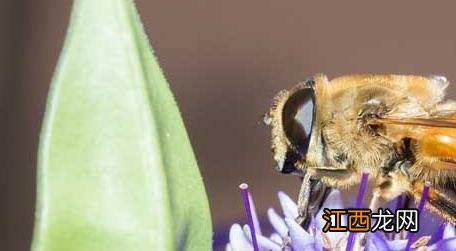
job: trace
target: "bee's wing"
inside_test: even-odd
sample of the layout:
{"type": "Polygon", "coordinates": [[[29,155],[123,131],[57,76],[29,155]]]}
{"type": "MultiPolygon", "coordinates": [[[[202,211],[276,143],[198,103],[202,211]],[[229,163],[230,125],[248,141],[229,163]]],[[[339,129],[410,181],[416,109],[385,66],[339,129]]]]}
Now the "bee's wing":
{"type": "Polygon", "coordinates": [[[377,123],[382,124],[399,136],[399,138],[411,138],[414,146],[412,151],[415,159],[415,163],[410,169],[413,184],[411,189],[415,199],[420,199],[423,189],[424,181],[431,181],[432,185],[428,199],[427,207],[432,211],[456,225],[456,110],[455,113],[448,115],[447,111],[444,116],[435,116],[431,118],[413,117],[389,116],[377,119],[377,123]]]}
{"type": "MultiPolygon", "coordinates": [[[[447,180],[437,185],[431,187],[428,197],[426,207],[430,210],[453,224],[456,224],[456,180],[452,179],[447,180]]],[[[424,183],[423,181],[418,181],[414,183],[412,190],[415,199],[419,200],[423,191],[424,183]]]]}
{"type": "Polygon", "coordinates": [[[423,117],[387,116],[380,118],[374,120],[376,124],[381,124],[385,125],[390,136],[397,139],[406,138],[411,138],[416,146],[416,155],[422,158],[429,158],[448,163],[441,166],[443,168],[456,168],[456,111],[454,114],[447,116],[424,118],[423,117]]]}
{"type": "Polygon", "coordinates": [[[387,116],[389,117],[384,117],[372,120],[376,123],[389,124],[401,125],[420,126],[427,127],[450,128],[456,128],[456,119],[454,118],[421,118],[393,116],[387,116]]]}

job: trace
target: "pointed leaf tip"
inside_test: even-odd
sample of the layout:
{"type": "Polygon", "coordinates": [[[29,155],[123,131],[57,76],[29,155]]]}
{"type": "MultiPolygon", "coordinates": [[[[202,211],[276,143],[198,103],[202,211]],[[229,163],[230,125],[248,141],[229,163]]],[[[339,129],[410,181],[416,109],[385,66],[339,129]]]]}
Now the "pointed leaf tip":
{"type": "Polygon", "coordinates": [[[208,204],[202,179],[181,117],[175,101],[163,74],[153,54],[132,1],[122,0],[75,0],[68,33],[52,82],[40,139],[38,158],[37,203],[35,227],[32,251],[49,250],[210,250],[212,232],[208,204]]]}

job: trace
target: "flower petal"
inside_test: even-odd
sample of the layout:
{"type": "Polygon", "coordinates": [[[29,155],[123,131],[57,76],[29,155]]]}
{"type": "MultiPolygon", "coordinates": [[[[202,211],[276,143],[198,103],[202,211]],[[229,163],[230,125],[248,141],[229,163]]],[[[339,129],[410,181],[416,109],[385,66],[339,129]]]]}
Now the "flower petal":
{"type": "Polygon", "coordinates": [[[281,244],[282,242],[282,237],[277,234],[278,233],[274,233],[270,235],[269,239],[278,244],[281,244]]]}
{"type": "MultiPolygon", "coordinates": [[[[321,209],[317,214],[315,218],[315,224],[317,231],[321,231],[326,223],[326,222],[323,218],[323,210],[324,208],[335,209],[342,209],[344,208],[344,204],[339,190],[333,189],[328,196],[323,204],[321,209]]],[[[338,242],[341,238],[346,238],[347,236],[346,232],[333,232],[327,235],[333,245],[338,242]]],[[[341,219],[341,226],[345,226],[347,223],[346,215],[343,215],[341,219]]]]}
{"type": "Polygon", "coordinates": [[[455,250],[456,244],[456,237],[453,237],[455,238],[444,239],[428,247],[427,251],[442,251],[451,250],[455,250]]]}
{"type": "Polygon", "coordinates": [[[416,234],[420,236],[429,235],[433,235],[437,232],[438,232],[441,225],[443,221],[442,218],[426,209],[421,212],[420,210],[421,215],[419,220],[420,224],[420,228],[418,233],[416,234]]]}
{"type": "Polygon", "coordinates": [[[388,250],[395,251],[401,251],[405,249],[407,244],[407,239],[403,239],[401,240],[396,240],[388,241],[388,250]]]}
{"type": "Polygon", "coordinates": [[[288,229],[282,217],[279,216],[273,208],[269,208],[267,212],[268,217],[271,224],[276,232],[283,238],[287,235],[288,229]]]}
{"type": "MultiPolygon", "coordinates": [[[[281,251],[281,246],[278,244],[261,235],[258,235],[257,233],[256,237],[258,242],[259,247],[266,250],[273,250],[281,251]]],[[[246,236],[249,240],[251,243],[252,241],[250,229],[251,228],[247,225],[244,225],[243,229],[246,236]]]]}
{"type": "MultiPolygon", "coordinates": [[[[373,248],[372,247],[372,243],[366,243],[366,245],[364,246],[362,246],[362,239],[364,235],[361,233],[355,233],[352,249],[350,250],[364,250],[373,251],[378,250],[373,248]]],[[[348,235],[347,233],[345,238],[343,238],[339,239],[337,243],[336,250],[341,250],[340,246],[341,247],[344,247],[343,251],[347,249],[348,239],[348,235]]],[[[388,250],[389,251],[389,249],[383,249],[386,251],[388,250]]]]}
{"type": "Polygon", "coordinates": [[[314,240],[314,246],[320,247],[324,247],[323,240],[323,235],[327,235],[325,233],[321,232],[321,228],[319,231],[315,223],[315,219],[314,217],[311,221],[310,225],[308,230],[310,235],[313,236],[314,240]]]}
{"type": "Polygon", "coordinates": [[[293,248],[293,250],[308,250],[312,248],[314,243],[314,238],[301,227],[294,219],[286,218],[285,221],[286,225],[287,225],[290,232],[291,244],[293,248]]]}
{"type": "MultiPolygon", "coordinates": [[[[339,190],[333,189],[328,196],[322,206],[322,207],[315,217],[315,224],[319,230],[325,225],[326,221],[322,218],[324,212],[323,211],[324,208],[335,209],[341,209],[345,208],[341,194],[339,190]]],[[[346,217],[342,217],[342,225],[346,225],[346,217]]]]}
{"type": "Polygon", "coordinates": [[[341,194],[341,193],[339,190],[333,189],[332,190],[326,199],[322,206],[323,208],[338,209],[345,208],[341,194]]]}
{"type": "Polygon", "coordinates": [[[278,194],[279,200],[284,214],[286,218],[296,219],[298,217],[298,213],[297,204],[287,195],[283,192],[279,191],[278,194]]]}
{"type": "Polygon", "coordinates": [[[253,248],[249,241],[246,237],[240,225],[239,224],[235,224],[231,226],[229,234],[229,238],[231,247],[233,251],[239,251],[252,250],[253,248]]]}
{"type": "Polygon", "coordinates": [[[447,224],[443,222],[442,222],[436,231],[432,234],[432,238],[429,244],[432,244],[437,242],[441,240],[442,240],[445,229],[447,224]]]}
{"type": "MultiPolygon", "coordinates": [[[[386,237],[383,232],[377,232],[379,231],[373,233],[369,233],[368,238],[368,243],[372,243],[377,249],[378,250],[388,250],[388,241],[386,238],[386,237]]],[[[366,249],[369,250],[371,249],[366,249]]]]}
{"type": "Polygon", "coordinates": [[[375,245],[372,241],[368,240],[367,241],[365,245],[361,250],[370,251],[380,251],[389,250],[386,248],[381,249],[375,245]]]}
{"type": "Polygon", "coordinates": [[[447,224],[444,230],[444,231],[442,239],[446,239],[456,237],[456,231],[455,226],[451,224],[447,224]]]}

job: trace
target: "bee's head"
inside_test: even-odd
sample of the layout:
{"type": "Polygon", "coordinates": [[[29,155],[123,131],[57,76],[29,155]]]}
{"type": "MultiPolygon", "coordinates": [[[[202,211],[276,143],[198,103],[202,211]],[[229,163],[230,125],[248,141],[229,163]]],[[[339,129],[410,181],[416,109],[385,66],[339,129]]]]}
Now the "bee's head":
{"type": "Polygon", "coordinates": [[[282,91],[275,96],[269,113],[265,115],[264,122],[272,127],[272,145],[273,157],[276,162],[276,169],[283,173],[291,173],[297,171],[297,163],[304,160],[309,146],[316,108],[314,87],[314,81],[311,79],[303,83],[299,84],[288,91],[282,91]]]}

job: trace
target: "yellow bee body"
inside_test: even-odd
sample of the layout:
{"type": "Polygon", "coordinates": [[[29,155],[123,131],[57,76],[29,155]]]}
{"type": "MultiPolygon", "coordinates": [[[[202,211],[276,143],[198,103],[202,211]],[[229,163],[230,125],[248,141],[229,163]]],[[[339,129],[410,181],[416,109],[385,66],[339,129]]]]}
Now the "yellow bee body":
{"type": "Polygon", "coordinates": [[[272,149],[274,159],[277,163],[277,169],[286,173],[293,173],[304,177],[303,187],[299,198],[301,215],[305,219],[309,212],[314,213],[324,196],[321,189],[329,187],[344,188],[359,182],[362,170],[367,169],[381,196],[388,200],[404,192],[419,198],[425,181],[430,181],[433,185],[429,198],[428,208],[438,213],[452,223],[456,223],[456,103],[452,101],[444,101],[445,90],[448,85],[446,78],[437,76],[426,77],[397,75],[353,75],[336,78],[330,81],[322,74],[304,82],[287,91],[281,91],[274,99],[270,110],[266,117],[272,129],[272,149]]]}

